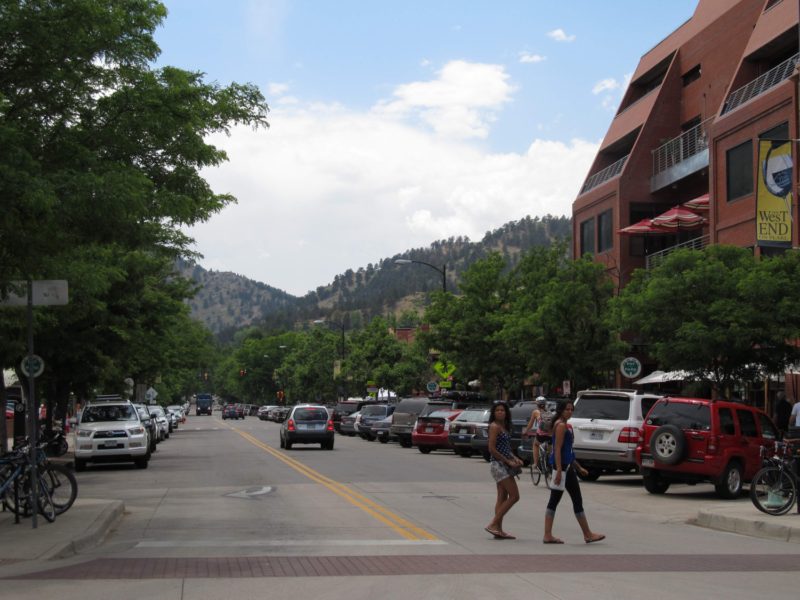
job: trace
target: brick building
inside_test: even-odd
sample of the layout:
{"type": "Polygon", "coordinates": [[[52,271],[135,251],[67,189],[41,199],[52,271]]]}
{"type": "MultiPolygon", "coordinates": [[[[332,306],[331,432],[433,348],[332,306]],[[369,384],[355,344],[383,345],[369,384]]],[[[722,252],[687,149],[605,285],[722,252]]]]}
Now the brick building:
{"type": "Polygon", "coordinates": [[[677,246],[700,248],[710,243],[726,243],[752,248],[755,255],[777,252],[799,244],[795,178],[784,169],[782,200],[787,210],[772,224],[758,224],[765,231],[774,227],[786,230],[780,240],[757,231],[757,194],[763,179],[774,185],[773,174],[762,170],[767,153],[796,169],[797,154],[795,144],[786,141],[800,136],[798,132],[798,0],[700,0],[691,18],[642,56],[585,181],[573,205],[573,250],[576,255],[591,253],[623,287],[628,282],[634,269],[651,267],[677,246]],[[763,139],[780,140],[760,149],[763,139]]]}

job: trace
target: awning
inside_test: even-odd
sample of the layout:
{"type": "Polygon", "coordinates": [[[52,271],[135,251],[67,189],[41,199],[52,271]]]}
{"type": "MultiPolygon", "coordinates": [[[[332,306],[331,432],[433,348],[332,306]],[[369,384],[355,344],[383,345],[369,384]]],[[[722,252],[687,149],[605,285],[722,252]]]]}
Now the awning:
{"type": "Polygon", "coordinates": [[[673,230],[657,226],[652,223],[652,219],[644,219],[636,223],[622,229],[618,230],[617,234],[628,235],[659,234],[667,234],[674,233],[673,230]]]}
{"type": "Polygon", "coordinates": [[[697,212],[705,212],[709,211],[710,205],[710,198],[708,193],[699,197],[689,201],[685,202],[682,206],[690,209],[697,212]]]}
{"type": "Polygon", "coordinates": [[[696,212],[687,208],[685,208],[679,205],[652,219],[652,224],[656,226],[673,230],[684,229],[694,229],[699,228],[706,224],[707,220],[696,212]]]}
{"type": "Polygon", "coordinates": [[[690,374],[685,371],[674,371],[666,372],[657,370],[642,378],[634,382],[634,385],[640,385],[658,383],[662,383],[670,381],[682,381],[687,379],[690,374]]]}

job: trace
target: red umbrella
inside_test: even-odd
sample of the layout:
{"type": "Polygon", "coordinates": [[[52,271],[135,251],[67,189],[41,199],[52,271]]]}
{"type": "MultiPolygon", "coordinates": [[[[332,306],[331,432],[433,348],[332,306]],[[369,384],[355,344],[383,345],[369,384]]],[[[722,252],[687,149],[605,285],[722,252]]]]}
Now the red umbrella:
{"type": "Polygon", "coordinates": [[[658,226],[652,223],[652,219],[647,218],[628,226],[622,229],[618,230],[618,234],[627,235],[639,235],[659,233],[673,233],[673,230],[658,226]]]}
{"type": "Polygon", "coordinates": [[[660,227],[674,230],[679,229],[692,229],[701,227],[707,222],[705,218],[700,215],[696,212],[681,206],[676,206],[651,220],[652,224],[660,227]]]}
{"type": "Polygon", "coordinates": [[[709,194],[706,194],[699,197],[689,201],[683,204],[683,206],[697,212],[705,212],[709,210],[710,201],[709,194]]]}

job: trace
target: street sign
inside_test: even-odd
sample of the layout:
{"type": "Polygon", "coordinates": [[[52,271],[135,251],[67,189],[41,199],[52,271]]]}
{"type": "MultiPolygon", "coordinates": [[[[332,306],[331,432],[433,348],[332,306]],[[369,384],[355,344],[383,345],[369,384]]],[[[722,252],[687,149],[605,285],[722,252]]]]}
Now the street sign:
{"type": "Polygon", "coordinates": [[[145,399],[149,402],[151,402],[156,401],[155,400],[158,395],[158,392],[153,388],[151,387],[146,390],[145,395],[145,399]]]}
{"type": "Polygon", "coordinates": [[[440,381],[439,383],[439,387],[445,389],[451,389],[453,384],[452,381],[448,381],[444,380],[446,381],[440,381]]]}
{"type": "MultiPolygon", "coordinates": [[[[68,282],[65,280],[36,280],[32,282],[32,297],[34,306],[45,306],[64,305],[68,304],[68,282]]],[[[26,306],[28,301],[27,294],[27,282],[23,281],[12,281],[12,287],[19,291],[9,290],[8,298],[0,299],[0,306],[26,306]]]]}
{"type": "Polygon", "coordinates": [[[427,391],[431,393],[436,393],[439,389],[439,385],[434,381],[429,381],[426,386],[427,391]]]}
{"type": "Polygon", "coordinates": [[[446,363],[442,361],[437,361],[433,366],[433,368],[440,376],[442,380],[447,380],[451,378],[456,369],[456,366],[450,363],[446,363]]]}
{"type": "Polygon", "coordinates": [[[28,377],[36,378],[42,374],[44,369],[44,360],[36,354],[24,357],[20,365],[22,373],[28,377]]]}
{"type": "Polygon", "coordinates": [[[626,378],[633,379],[639,376],[642,371],[642,366],[640,361],[634,357],[626,357],[620,364],[620,371],[626,378]]]}

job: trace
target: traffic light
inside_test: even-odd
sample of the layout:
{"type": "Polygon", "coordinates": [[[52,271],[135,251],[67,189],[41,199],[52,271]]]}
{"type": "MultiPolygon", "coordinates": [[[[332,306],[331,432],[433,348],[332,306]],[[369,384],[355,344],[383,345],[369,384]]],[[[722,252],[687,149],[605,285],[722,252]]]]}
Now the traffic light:
{"type": "Polygon", "coordinates": [[[240,369],[239,371],[239,375],[240,377],[244,377],[246,374],[246,369],[240,369]]]}
{"type": "Polygon", "coordinates": [[[204,381],[208,381],[209,377],[208,373],[206,370],[203,374],[203,377],[204,381]]]}

